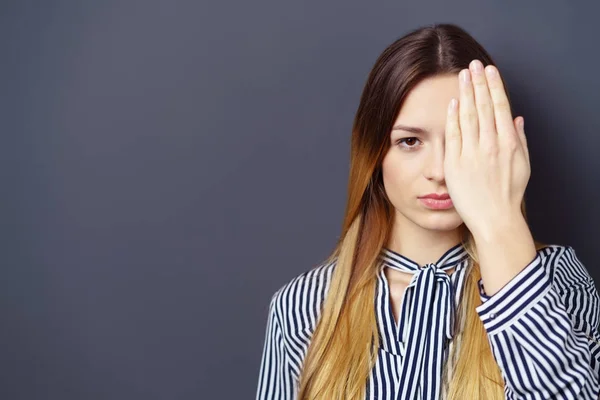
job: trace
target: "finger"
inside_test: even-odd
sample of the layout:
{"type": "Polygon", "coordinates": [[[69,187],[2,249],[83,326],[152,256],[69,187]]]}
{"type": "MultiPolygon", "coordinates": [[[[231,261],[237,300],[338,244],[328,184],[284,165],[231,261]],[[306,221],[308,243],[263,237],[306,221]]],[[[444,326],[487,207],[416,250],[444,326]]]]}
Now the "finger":
{"type": "Polygon", "coordinates": [[[461,132],[459,123],[458,112],[458,107],[457,100],[453,98],[448,105],[448,109],[445,132],[445,159],[456,160],[460,157],[462,144],[461,132]]]}
{"type": "Polygon", "coordinates": [[[480,143],[496,144],[497,139],[497,135],[494,116],[494,110],[491,96],[488,87],[488,83],[484,71],[483,64],[478,60],[473,60],[469,67],[471,72],[476,108],[478,116],[479,134],[479,139],[480,143]]]}
{"type": "Polygon", "coordinates": [[[485,69],[489,88],[493,104],[495,121],[498,136],[498,140],[511,140],[513,135],[515,135],[514,125],[509,103],[502,80],[496,67],[489,64],[485,69]]]}
{"type": "Polygon", "coordinates": [[[514,126],[519,138],[520,143],[527,159],[528,164],[529,162],[529,153],[527,141],[525,134],[524,127],[524,118],[522,117],[517,117],[514,121],[514,126]]]}
{"type": "Polygon", "coordinates": [[[477,111],[475,105],[475,101],[471,79],[471,75],[469,69],[464,69],[460,72],[459,109],[459,122],[462,139],[462,150],[469,148],[473,148],[478,145],[479,139],[479,132],[477,111]]]}

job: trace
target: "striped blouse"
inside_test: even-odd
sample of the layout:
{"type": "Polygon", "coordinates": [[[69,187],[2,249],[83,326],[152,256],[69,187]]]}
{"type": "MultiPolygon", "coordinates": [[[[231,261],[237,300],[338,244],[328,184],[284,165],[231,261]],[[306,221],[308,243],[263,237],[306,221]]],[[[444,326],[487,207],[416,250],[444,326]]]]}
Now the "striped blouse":
{"type": "MultiPolygon", "coordinates": [[[[479,290],[482,303],[476,310],[486,330],[493,354],[502,372],[506,399],[598,399],[600,391],[600,297],[593,280],[570,246],[550,245],[537,251],[536,257],[515,277],[494,295],[488,297],[479,279],[479,290]]],[[[447,251],[437,262],[420,267],[417,263],[385,247],[381,252],[374,304],[380,337],[377,360],[366,383],[366,399],[439,399],[442,395],[441,381],[442,365],[448,356],[453,336],[454,316],[464,284],[469,258],[465,248],[460,243],[447,251]],[[403,298],[399,320],[396,324],[390,302],[390,290],[384,271],[387,267],[414,274],[403,298]],[[450,275],[445,271],[456,268],[450,275]]],[[[277,290],[271,298],[259,375],[256,399],[297,399],[298,377],[330,283],[336,260],[328,264],[322,264],[292,279],[277,290]]]]}

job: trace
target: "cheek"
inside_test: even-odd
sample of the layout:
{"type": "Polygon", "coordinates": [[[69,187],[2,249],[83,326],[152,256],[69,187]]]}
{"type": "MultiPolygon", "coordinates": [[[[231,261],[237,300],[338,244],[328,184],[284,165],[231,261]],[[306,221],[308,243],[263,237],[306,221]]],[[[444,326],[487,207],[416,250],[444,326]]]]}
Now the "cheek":
{"type": "Polygon", "coordinates": [[[401,202],[401,199],[411,195],[413,192],[413,185],[416,179],[416,175],[413,168],[402,163],[397,162],[397,160],[389,160],[383,163],[382,168],[382,176],[385,189],[389,199],[393,203],[397,203],[401,202]]]}
{"type": "Polygon", "coordinates": [[[404,178],[401,173],[399,169],[389,168],[384,168],[383,173],[383,180],[387,190],[397,187],[403,183],[404,178]]]}
{"type": "Polygon", "coordinates": [[[417,180],[421,170],[418,158],[416,157],[411,157],[414,159],[400,159],[400,157],[389,157],[382,163],[382,173],[384,181],[387,185],[396,187],[397,186],[406,185],[410,186],[415,180],[417,180]]]}

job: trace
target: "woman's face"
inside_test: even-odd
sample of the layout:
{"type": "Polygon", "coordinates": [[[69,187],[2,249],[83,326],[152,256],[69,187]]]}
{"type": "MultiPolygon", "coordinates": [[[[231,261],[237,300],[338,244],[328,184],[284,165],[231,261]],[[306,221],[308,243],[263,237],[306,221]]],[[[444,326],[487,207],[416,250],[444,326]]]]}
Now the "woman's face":
{"type": "Polygon", "coordinates": [[[433,77],[422,81],[409,92],[394,123],[391,135],[391,146],[384,158],[382,166],[383,182],[388,197],[395,209],[396,221],[403,220],[428,230],[447,231],[456,229],[464,222],[453,207],[442,210],[429,208],[418,198],[431,193],[443,194],[448,193],[445,181],[444,170],[445,131],[448,104],[453,97],[459,99],[458,73],[433,77]],[[402,128],[418,128],[419,132],[412,132],[402,128]]]}

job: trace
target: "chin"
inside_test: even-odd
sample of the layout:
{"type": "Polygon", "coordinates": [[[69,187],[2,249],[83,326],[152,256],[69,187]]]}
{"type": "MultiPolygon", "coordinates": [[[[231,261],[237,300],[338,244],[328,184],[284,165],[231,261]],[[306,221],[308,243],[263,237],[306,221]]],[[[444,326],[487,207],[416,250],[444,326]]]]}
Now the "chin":
{"type": "Polygon", "coordinates": [[[397,217],[399,217],[403,220],[407,220],[424,229],[435,231],[451,231],[460,227],[464,222],[458,213],[454,208],[441,211],[436,211],[427,209],[407,207],[403,208],[396,208],[397,217]]]}
{"type": "Polygon", "coordinates": [[[452,210],[446,211],[438,211],[428,212],[424,215],[419,216],[415,221],[421,226],[426,229],[432,230],[449,231],[454,230],[461,226],[463,222],[458,213],[452,210]]]}

